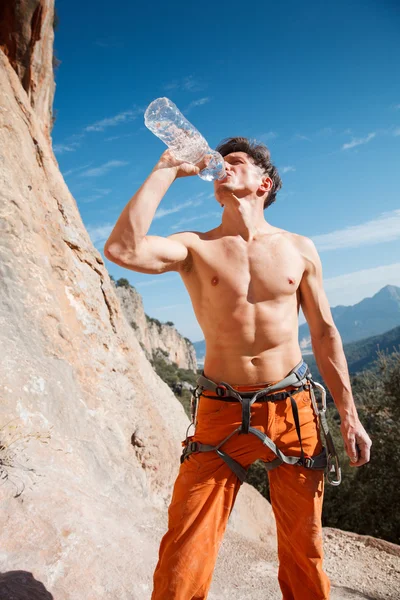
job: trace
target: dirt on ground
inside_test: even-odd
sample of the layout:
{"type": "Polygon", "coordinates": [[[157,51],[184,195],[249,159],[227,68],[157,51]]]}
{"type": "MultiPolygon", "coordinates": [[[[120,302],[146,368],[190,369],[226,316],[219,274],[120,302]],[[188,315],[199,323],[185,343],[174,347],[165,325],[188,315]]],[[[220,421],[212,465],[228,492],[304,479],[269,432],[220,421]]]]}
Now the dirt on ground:
{"type": "MultiPolygon", "coordinates": [[[[324,528],[325,570],[331,581],[331,600],[400,600],[400,546],[367,536],[363,536],[335,529],[324,528]]],[[[210,600],[282,600],[277,578],[278,566],[277,557],[275,548],[251,542],[232,532],[228,539],[222,544],[209,597],[210,600]]]]}

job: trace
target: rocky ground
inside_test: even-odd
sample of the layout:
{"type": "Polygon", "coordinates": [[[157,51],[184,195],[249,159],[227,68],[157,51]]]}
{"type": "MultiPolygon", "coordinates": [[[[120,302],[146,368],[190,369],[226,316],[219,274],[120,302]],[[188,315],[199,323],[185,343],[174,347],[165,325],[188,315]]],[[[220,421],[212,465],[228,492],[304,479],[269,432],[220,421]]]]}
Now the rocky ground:
{"type": "MultiPolygon", "coordinates": [[[[400,596],[400,547],[366,536],[362,536],[325,527],[324,531],[325,569],[331,580],[331,600],[398,600],[400,596]]],[[[214,577],[209,600],[278,600],[282,599],[277,580],[277,570],[278,566],[275,548],[261,548],[259,543],[252,543],[234,534],[222,546],[214,577]],[[237,549],[233,551],[232,545],[237,549]]]]}
{"type": "MultiPolygon", "coordinates": [[[[366,536],[362,536],[335,529],[324,528],[325,569],[331,580],[331,600],[398,600],[400,596],[400,547],[366,536]]],[[[275,549],[263,547],[258,543],[243,542],[239,535],[231,535],[229,540],[222,545],[210,593],[209,600],[282,600],[277,579],[278,564],[275,549]],[[233,551],[232,545],[237,549],[233,551]]]]}

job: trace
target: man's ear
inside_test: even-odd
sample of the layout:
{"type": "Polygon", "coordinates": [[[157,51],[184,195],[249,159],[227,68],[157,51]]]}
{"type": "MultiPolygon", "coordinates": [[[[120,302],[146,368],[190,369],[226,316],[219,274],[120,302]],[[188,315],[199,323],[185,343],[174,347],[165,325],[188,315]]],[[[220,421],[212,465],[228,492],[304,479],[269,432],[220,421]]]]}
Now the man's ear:
{"type": "Polygon", "coordinates": [[[273,183],[272,179],[268,176],[264,177],[260,186],[260,189],[264,192],[268,192],[272,189],[273,183]]]}

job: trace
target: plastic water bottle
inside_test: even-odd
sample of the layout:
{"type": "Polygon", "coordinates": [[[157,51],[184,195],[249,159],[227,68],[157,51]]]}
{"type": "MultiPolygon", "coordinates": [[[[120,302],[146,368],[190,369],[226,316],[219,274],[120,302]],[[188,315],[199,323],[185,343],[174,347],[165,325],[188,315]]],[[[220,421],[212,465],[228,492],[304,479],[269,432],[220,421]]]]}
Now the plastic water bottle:
{"type": "Polygon", "coordinates": [[[222,179],[226,176],[223,157],[217,152],[211,149],[205,139],[200,133],[182,114],[174,103],[166,97],[155,99],[145,111],[145,124],[147,128],[164,142],[172,151],[175,157],[183,161],[196,165],[205,157],[210,157],[209,164],[198,174],[201,178],[207,181],[211,181],[217,179],[222,179]]]}

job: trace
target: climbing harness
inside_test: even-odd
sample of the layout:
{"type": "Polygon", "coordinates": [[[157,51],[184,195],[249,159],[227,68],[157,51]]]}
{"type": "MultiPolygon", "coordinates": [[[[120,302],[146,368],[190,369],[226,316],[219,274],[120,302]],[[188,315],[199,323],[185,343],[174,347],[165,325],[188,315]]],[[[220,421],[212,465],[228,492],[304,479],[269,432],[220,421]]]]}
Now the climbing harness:
{"type": "Polygon", "coordinates": [[[341,483],[341,471],[339,461],[329,429],[326,417],[326,391],[324,387],[313,380],[307,364],[302,360],[284,379],[254,392],[239,392],[225,382],[216,383],[205,377],[203,372],[197,380],[197,386],[192,394],[191,403],[191,416],[192,420],[187,430],[181,457],[182,464],[192,453],[214,451],[220,456],[236,475],[242,484],[246,480],[247,470],[231,457],[220,448],[235,434],[252,434],[256,436],[278,457],[270,462],[265,463],[265,469],[269,471],[279,466],[283,463],[313,469],[325,470],[326,478],[331,485],[336,486],[341,483]],[[204,390],[212,391],[216,396],[205,396],[209,399],[232,402],[240,402],[242,407],[242,423],[216,446],[207,445],[193,440],[193,436],[188,436],[189,429],[196,426],[197,412],[200,398],[204,390]],[[300,457],[285,456],[268,436],[251,426],[251,407],[254,402],[275,402],[283,400],[290,397],[295,425],[300,444],[300,457]],[[319,425],[323,432],[326,444],[321,453],[313,457],[305,455],[302,444],[298,408],[293,396],[304,390],[310,390],[311,401],[313,409],[319,420],[319,425]],[[314,393],[317,389],[320,393],[320,398],[314,393]],[[296,388],[291,390],[281,391],[289,387],[296,388]]]}

